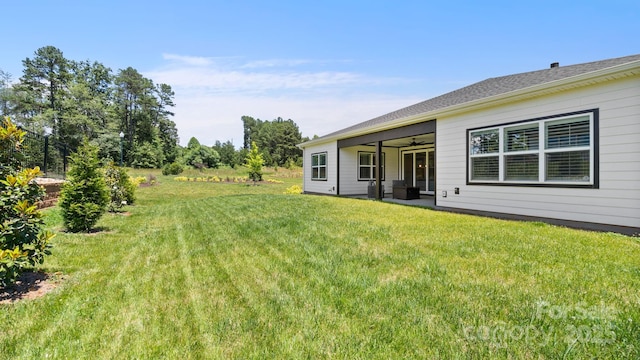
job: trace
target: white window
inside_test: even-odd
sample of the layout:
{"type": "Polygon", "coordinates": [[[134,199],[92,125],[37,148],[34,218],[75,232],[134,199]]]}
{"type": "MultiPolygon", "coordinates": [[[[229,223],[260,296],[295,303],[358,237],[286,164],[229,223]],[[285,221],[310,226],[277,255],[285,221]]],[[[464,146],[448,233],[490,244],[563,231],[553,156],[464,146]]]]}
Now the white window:
{"type": "Polygon", "coordinates": [[[545,177],[545,181],[560,181],[583,182],[589,183],[592,177],[591,172],[592,167],[591,144],[591,122],[589,116],[583,116],[575,119],[571,119],[546,122],[545,127],[546,140],[545,143],[545,166],[546,170],[545,177]]]}
{"type": "Polygon", "coordinates": [[[471,180],[495,181],[499,180],[499,129],[491,129],[487,130],[477,131],[470,133],[471,165],[471,180]]]}
{"type": "Polygon", "coordinates": [[[536,122],[504,128],[504,181],[530,181],[537,182],[539,179],[539,124],[536,122]]]}
{"type": "Polygon", "coordinates": [[[597,186],[594,155],[597,151],[594,145],[596,116],[597,109],[575,115],[559,116],[532,121],[528,121],[469,131],[469,183],[497,183],[565,185],[576,185],[597,186]]]}
{"type": "Polygon", "coordinates": [[[317,153],[311,155],[311,180],[327,180],[327,152],[317,153]]]}
{"type": "MultiPolygon", "coordinates": [[[[376,160],[375,153],[371,152],[358,152],[358,180],[374,180],[376,175],[376,160]]],[[[384,180],[385,174],[385,156],[382,152],[381,173],[381,180],[384,180]]]]}

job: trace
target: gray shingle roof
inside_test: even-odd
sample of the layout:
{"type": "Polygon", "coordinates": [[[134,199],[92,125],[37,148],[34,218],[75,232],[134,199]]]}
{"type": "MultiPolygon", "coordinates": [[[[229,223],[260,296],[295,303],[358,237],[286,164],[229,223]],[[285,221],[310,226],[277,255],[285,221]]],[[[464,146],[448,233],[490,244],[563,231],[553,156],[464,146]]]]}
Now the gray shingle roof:
{"type": "Polygon", "coordinates": [[[640,54],[629,56],[573,65],[557,67],[541,70],[487,79],[459,89],[433,98],[348,127],[326,135],[321,138],[334,136],[382,124],[391,121],[425,113],[477,100],[511,92],[533,86],[559,80],[640,60],[640,54]]]}

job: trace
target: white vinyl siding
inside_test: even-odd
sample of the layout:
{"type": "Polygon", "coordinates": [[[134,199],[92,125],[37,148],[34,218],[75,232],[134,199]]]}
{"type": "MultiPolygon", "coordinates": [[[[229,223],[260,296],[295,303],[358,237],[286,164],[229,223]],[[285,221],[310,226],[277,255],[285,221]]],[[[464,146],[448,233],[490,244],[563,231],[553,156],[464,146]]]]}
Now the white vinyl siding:
{"type": "Polygon", "coordinates": [[[334,142],[329,142],[327,143],[305,147],[303,154],[303,191],[306,193],[331,194],[337,194],[337,144],[334,142]],[[316,155],[318,154],[326,154],[325,159],[326,163],[324,167],[325,169],[325,179],[321,181],[315,180],[312,179],[312,155],[316,155]]]}
{"type": "MultiPolygon", "coordinates": [[[[353,146],[339,149],[340,159],[339,163],[340,185],[340,195],[367,195],[367,190],[368,182],[364,181],[358,180],[359,172],[359,168],[358,164],[359,158],[358,154],[364,152],[375,152],[375,147],[369,146],[353,146]]],[[[385,177],[382,183],[384,187],[385,193],[391,193],[392,189],[392,181],[399,179],[399,153],[397,148],[383,147],[385,171],[385,177]]]]}
{"type": "MultiPolygon", "coordinates": [[[[511,214],[635,227],[640,227],[640,133],[640,78],[636,77],[604,83],[539,97],[525,101],[463,113],[453,116],[439,116],[437,122],[436,143],[437,179],[436,198],[437,205],[443,207],[511,214]],[[565,188],[542,186],[490,186],[469,184],[470,155],[468,129],[493,128],[519,120],[545,117],[598,108],[599,123],[598,140],[599,166],[599,185],[597,189],[589,187],[565,188]],[[460,189],[459,194],[453,194],[456,187],[460,189]],[[443,191],[447,191],[447,197],[442,197],[443,191]]],[[[537,152],[549,154],[560,150],[555,148],[546,150],[544,141],[537,152]]],[[[543,136],[544,127],[539,132],[539,136],[543,136]]],[[[502,151],[509,155],[503,144],[502,151]]],[[[500,176],[507,176],[502,170],[500,176]]],[[[538,161],[545,161],[544,156],[538,161]]]]}

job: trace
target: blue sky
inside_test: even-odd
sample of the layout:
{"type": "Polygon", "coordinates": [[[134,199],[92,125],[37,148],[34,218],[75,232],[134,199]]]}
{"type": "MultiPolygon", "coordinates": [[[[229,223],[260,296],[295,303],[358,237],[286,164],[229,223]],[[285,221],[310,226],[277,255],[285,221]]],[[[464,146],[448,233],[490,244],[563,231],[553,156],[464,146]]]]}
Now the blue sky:
{"type": "Polygon", "coordinates": [[[242,1],[197,1],[193,0],[169,1],[100,1],[29,1],[13,1],[3,5],[0,69],[11,74],[15,82],[22,74],[22,60],[32,57],[37,48],[50,45],[59,48],[67,59],[98,61],[116,71],[131,66],[155,82],[170,84],[176,94],[175,120],[183,146],[193,136],[207,145],[231,139],[237,147],[242,145],[242,115],[268,120],[278,117],[294,119],[304,136],[322,135],[487,78],[547,68],[552,61],[567,65],[640,53],[640,1],[437,1],[242,1]]]}

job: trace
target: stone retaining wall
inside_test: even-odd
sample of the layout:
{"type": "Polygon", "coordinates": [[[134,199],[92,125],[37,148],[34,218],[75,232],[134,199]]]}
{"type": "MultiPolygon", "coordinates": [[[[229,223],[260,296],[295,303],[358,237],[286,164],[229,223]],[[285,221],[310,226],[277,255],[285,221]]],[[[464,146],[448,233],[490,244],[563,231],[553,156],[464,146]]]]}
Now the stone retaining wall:
{"type": "Polygon", "coordinates": [[[36,183],[44,188],[46,193],[45,197],[38,205],[39,208],[44,208],[54,206],[56,205],[60,192],[64,180],[43,178],[36,179],[36,183]]]}

